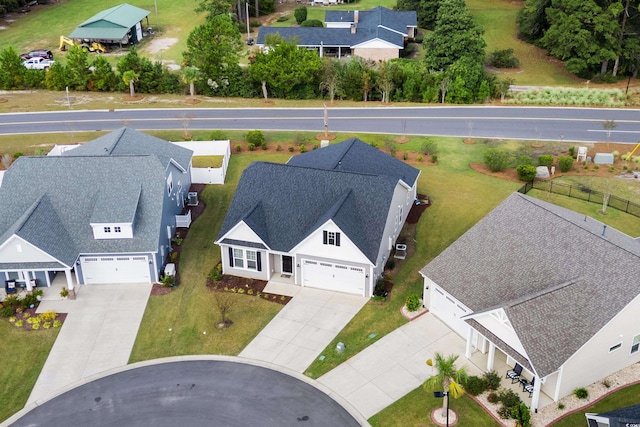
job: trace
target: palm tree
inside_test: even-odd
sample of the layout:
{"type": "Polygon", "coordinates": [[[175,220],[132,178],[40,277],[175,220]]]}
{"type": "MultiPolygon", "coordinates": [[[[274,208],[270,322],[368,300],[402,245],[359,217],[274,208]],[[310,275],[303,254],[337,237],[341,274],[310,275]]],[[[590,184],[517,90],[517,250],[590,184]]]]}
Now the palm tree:
{"type": "Polygon", "coordinates": [[[447,410],[449,407],[449,394],[455,398],[462,396],[465,393],[461,383],[467,376],[466,368],[457,368],[455,364],[459,356],[457,355],[450,355],[445,358],[441,353],[435,353],[434,357],[435,363],[431,358],[426,361],[427,365],[434,367],[438,372],[423,382],[423,388],[429,391],[433,391],[441,387],[445,393],[443,404],[442,413],[443,418],[447,415],[447,410]]]}
{"type": "Polygon", "coordinates": [[[199,69],[194,66],[188,66],[183,69],[182,74],[182,79],[184,83],[189,84],[190,96],[193,101],[195,94],[195,88],[194,86],[195,82],[201,78],[201,74],[199,69]]]}
{"type": "Polygon", "coordinates": [[[122,76],[123,80],[126,85],[129,85],[130,95],[131,99],[135,97],[135,88],[134,83],[139,79],[140,75],[132,70],[127,70],[129,71],[124,72],[122,76]]]}

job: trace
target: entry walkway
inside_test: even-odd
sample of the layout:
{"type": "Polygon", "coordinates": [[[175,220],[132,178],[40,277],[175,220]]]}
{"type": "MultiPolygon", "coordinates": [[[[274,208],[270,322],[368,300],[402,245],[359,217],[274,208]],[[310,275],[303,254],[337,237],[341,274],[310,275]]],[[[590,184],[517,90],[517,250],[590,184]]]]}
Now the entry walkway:
{"type": "Polygon", "coordinates": [[[27,402],[32,403],[48,398],[60,389],[87,377],[103,371],[127,365],[151,289],[151,284],[112,284],[110,285],[87,285],[77,287],[77,298],[73,301],[56,298],[44,298],[39,307],[38,312],[53,310],[68,314],[27,402]]]}
{"type": "MultiPolygon", "coordinates": [[[[271,363],[302,373],[320,354],[363,306],[367,302],[368,298],[328,291],[288,285],[280,285],[280,293],[294,296],[289,302],[238,356],[271,363]]],[[[265,288],[265,292],[276,292],[265,288]]]]}
{"type": "Polygon", "coordinates": [[[465,366],[470,375],[481,375],[481,371],[464,357],[465,341],[429,312],[392,332],[318,379],[318,381],[335,392],[347,401],[367,419],[419,386],[430,376],[434,374],[434,369],[426,365],[426,361],[438,352],[444,355],[459,354],[458,366],[465,366]]]}

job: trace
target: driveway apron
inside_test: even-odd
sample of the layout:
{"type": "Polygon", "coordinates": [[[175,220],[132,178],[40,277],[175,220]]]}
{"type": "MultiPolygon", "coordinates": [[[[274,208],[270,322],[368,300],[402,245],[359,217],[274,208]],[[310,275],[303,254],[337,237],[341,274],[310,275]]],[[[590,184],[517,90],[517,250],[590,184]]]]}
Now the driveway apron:
{"type": "Polygon", "coordinates": [[[309,288],[301,288],[289,302],[238,356],[271,363],[302,373],[315,359],[364,305],[368,298],[328,291],[309,288]]]}
{"type": "Polygon", "coordinates": [[[426,360],[433,357],[434,353],[438,352],[445,355],[456,354],[461,356],[458,360],[458,366],[465,366],[470,375],[480,375],[479,369],[464,358],[465,341],[432,314],[427,313],[392,332],[318,379],[320,383],[330,388],[348,402],[367,419],[374,415],[419,386],[429,377],[435,373],[433,368],[426,365],[426,360]]]}
{"type": "Polygon", "coordinates": [[[52,310],[68,313],[64,323],[40,374],[27,403],[37,402],[50,396],[60,389],[97,373],[127,365],[151,289],[151,284],[111,284],[109,285],[89,285],[81,286],[74,301],[42,301],[37,312],[52,310]]]}

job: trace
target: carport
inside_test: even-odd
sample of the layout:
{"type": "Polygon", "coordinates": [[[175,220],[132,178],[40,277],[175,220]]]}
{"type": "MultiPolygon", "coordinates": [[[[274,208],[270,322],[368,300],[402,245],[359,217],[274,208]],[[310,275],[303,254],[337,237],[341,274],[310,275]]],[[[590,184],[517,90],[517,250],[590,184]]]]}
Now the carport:
{"type": "Polygon", "coordinates": [[[149,11],[124,3],[100,12],[82,23],[69,35],[69,38],[76,39],[98,41],[110,43],[118,43],[121,45],[130,43],[134,44],[138,42],[143,38],[142,22],[146,17],[147,23],[147,27],[149,26],[148,19],[149,11]]]}

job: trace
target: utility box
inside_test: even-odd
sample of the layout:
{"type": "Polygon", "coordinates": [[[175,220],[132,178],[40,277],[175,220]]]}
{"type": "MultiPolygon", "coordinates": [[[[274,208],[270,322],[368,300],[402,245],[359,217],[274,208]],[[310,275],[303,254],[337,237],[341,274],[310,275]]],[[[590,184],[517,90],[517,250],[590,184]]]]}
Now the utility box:
{"type": "Polygon", "coordinates": [[[175,276],[176,271],[175,264],[176,263],[168,263],[165,267],[164,272],[165,276],[175,276]]]}

